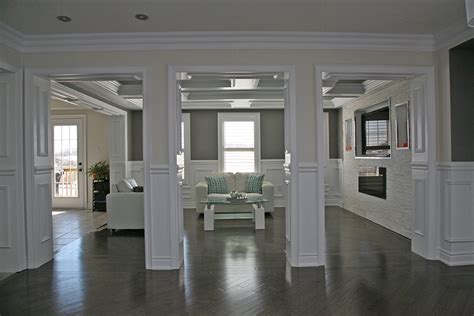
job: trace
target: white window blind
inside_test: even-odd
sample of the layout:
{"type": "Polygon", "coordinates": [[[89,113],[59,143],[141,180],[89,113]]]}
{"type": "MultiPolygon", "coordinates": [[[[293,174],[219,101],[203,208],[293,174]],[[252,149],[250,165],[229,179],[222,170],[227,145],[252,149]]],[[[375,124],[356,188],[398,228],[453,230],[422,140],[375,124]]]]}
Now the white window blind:
{"type": "Polygon", "coordinates": [[[370,121],[366,121],[366,146],[368,147],[379,146],[383,146],[388,145],[388,120],[372,120],[370,121]]]}
{"type": "Polygon", "coordinates": [[[223,113],[219,116],[220,126],[220,159],[221,167],[223,172],[256,172],[257,160],[259,158],[259,150],[258,146],[259,140],[258,125],[258,113],[243,115],[240,113],[223,113]]]}

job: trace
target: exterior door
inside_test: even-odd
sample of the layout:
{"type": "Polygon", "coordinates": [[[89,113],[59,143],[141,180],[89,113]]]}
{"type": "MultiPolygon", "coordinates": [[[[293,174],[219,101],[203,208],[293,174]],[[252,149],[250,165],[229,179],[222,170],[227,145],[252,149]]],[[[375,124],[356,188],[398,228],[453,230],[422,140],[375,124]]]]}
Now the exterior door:
{"type": "Polygon", "coordinates": [[[84,155],[84,139],[83,134],[84,122],[84,118],[63,118],[53,117],[52,121],[53,153],[53,195],[53,200],[52,204],[54,208],[70,208],[83,209],[86,205],[86,195],[85,191],[86,175],[84,155]]]}

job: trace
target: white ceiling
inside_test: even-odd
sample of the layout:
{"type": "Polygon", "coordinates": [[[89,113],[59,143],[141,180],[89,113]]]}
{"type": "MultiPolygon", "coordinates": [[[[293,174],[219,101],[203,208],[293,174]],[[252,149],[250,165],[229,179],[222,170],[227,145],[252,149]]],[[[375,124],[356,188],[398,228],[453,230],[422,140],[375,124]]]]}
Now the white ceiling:
{"type": "Polygon", "coordinates": [[[182,31],[297,31],[342,32],[394,33],[433,34],[458,21],[465,19],[465,0],[251,0],[204,0],[35,0],[0,0],[0,20],[26,34],[89,33],[114,32],[159,32],[182,31]],[[147,21],[139,21],[134,18],[135,13],[147,13],[151,18],[147,21]],[[55,18],[59,15],[69,15],[73,21],[69,23],[60,22],[55,18]]]}

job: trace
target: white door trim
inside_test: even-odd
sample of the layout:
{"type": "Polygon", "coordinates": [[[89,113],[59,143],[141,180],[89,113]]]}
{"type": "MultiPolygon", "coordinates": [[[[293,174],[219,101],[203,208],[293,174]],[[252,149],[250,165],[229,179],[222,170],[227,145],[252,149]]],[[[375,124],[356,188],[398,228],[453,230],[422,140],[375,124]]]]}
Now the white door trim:
{"type": "MultiPolygon", "coordinates": [[[[145,182],[144,189],[145,235],[145,250],[146,268],[150,270],[153,247],[156,247],[157,240],[151,236],[156,236],[156,232],[153,231],[154,227],[152,224],[152,214],[151,210],[153,206],[150,201],[150,193],[154,184],[150,182],[150,163],[151,159],[150,142],[150,134],[149,130],[151,126],[150,116],[148,112],[150,108],[150,94],[153,88],[151,85],[150,75],[151,71],[149,67],[145,66],[127,67],[96,67],[92,66],[90,67],[37,68],[25,68],[24,76],[25,80],[32,80],[36,76],[49,76],[57,74],[71,73],[80,74],[101,74],[105,73],[110,74],[138,74],[142,76],[143,84],[143,124],[144,176],[145,182]]],[[[25,209],[25,215],[27,219],[32,217],[32,209],[25,209]]],[[[28,251],[33,253],[38,250],[29,248],[28,251]]],[[[25,144],[25,148],[33,146],[33,144],[25,144]]],[[[31,199],[27,195],[26,200],[31,199]]],[[[25,170],[29,170],[27,165],[25,170]]],[[[31,264],[27,265],[31,268],[31,264]]],[[[158,190],[158,187],[153,190],[158,190]]],[[[29,203],[34,202],[30,200],[29,203]]]]}
{"type": "MultiPolygon", "coordinates": [[[[324,155],[323,106],[322,83],[322,72],[329,72],[358,73],[378,73],[391,74],[410,75],[414,77],[426,76],[426,81],[427,97],[426,108],[424,112],[427,118],[425,126],[426,144],[423,161],[417,161],[413,154],[412,161],[412,168],[414,169],[421,163],[426,173],[426,201],[418,201],[428,210],[425,219],[426,224],[424,237],[425,241],[422,247],[416,249],[412,240],[412,251],[413,251],[428,259],[438,259],[437,252],[439,231],[438,227],[439,219],[439,212],[436,206],[436,199],[437,195],[436,188],[437,184],[436,175],[436,155],[437,151],[436,134],[436,127],[437,123],[436,116],[435,72],[433,66],[403,66],[381,65],[351,65],[317,64],[315,68],[316,102],[316,127],[317,131],[316,148],[316,155],[318,164],[322,165],[325,159],[324,155]]],[[[318,214],[319,220],[318,231],[320,236],[318,246],[320,255],[325,258],[325,217],[324,198],[318,202],[318,214]]],[[[324,197],[324,174],[318,174],[318,192],[319,196],[324,197]]],[[[417,203],[415,195],[415,204],[417,203]]]]}
{"type": "MultiPolygon", "coordinates": [[[[176,154],[178,150],[177,137],[178,133],[177,128],[178,125],[175,116],[176,107],[178,103],[177,96],[176,72],[183,72],[282,72],[288,74],[289,83],[288,87],[289,97],[288,107],[289,117],[289,128],[285,128],[285,134],[289,133],[289,144],[285,144],[286,148],[291,155],[292,164],[290,165],[291,175],[290,174],[291,190],[290,234],[291,246],[287,250],[287,260],[293,266],[309,265],[301,262],[298,248],[300,241],[298,233],[298,215],[297,200],[298,168],[296,129],[296,102],[295,79],[295,66],[289,65],[257,65],[253,66],[229,65],[170,65],[168,69],[168,92],[169,132],[168,136],[169,150],[169,193],[171,201],[176,201],[178,198],[178,190],[176,177],[177,171],[176,154]]],[[[169,210],[171,219],[170,228],[170,242],[171,248],[165,257],[170,264],[169,268],[161,265],[159,269],[178,269],[182,264],[183,253],[179,243],[181,239],[178,228],[179,222],[179,212],[183,211],[176,209],[176,205],[171,204],[169,210]]]]}
{"type": "MultiPolygon", "coordinates": [[[[59,114],[55,115],[51,115],[51,125],[53,126],[55,121],[72,119],[73,120],[82,120],[82,131],[81,135],[82,141],[82,154],[81,152],[82,158],[83,170],[81,175],[83,179],[81,185],[82,195],[83,193],[81,204],[83,205],[79,208],[86,209],[87,207],[87,195],[88,197],[87,186],[88,179],[87,172],[87,168],[88,164],[87,157],[87,115],[83,114],[59,114]]],[[[54,141],[54,131],[51,132],[51,137],[53,137],[53,143],[54,141]]],[[[53,208],[54,206],[54,201],[55,199],[53,195],[53,208]]],[[[53,153],[53,159],[54,157],[54,151],[53,153]]],[[[54,150],[54,143],[53,148],[54,150]]],[[[54,161],[53,164],[54,167],[54,161]]]]}

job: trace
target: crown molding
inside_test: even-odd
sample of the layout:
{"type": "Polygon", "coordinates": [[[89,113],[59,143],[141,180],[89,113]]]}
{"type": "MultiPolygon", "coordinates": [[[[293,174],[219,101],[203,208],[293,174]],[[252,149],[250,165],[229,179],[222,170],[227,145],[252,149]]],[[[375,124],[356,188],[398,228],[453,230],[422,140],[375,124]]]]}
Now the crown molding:
{"type": "Polygon", "coordinates": [[[444,49],[448,49],[458,45],[474,37],[474,28],[469,27],[464,19],[454,23],[448,27],[434,35],[436,46],[436,50],[444,49]]]}
{"type": "Polygon", "coordinates": [[[24,35],[11,27],[0,21],[0,44],[3,44],[14,49],[18,51],[22,51],[23,39],[24,35]]]}
{"type": "Polygon", "coordinates": [[[0,22],[0,41],[23,53],[98,51],[166,50],[185,49],[332,49],[427,52],[433,51],[435,42],[432,35],[368,33],[305,32],[159,32],[70,34],[34,35],[25,35],[0,22]]]}

